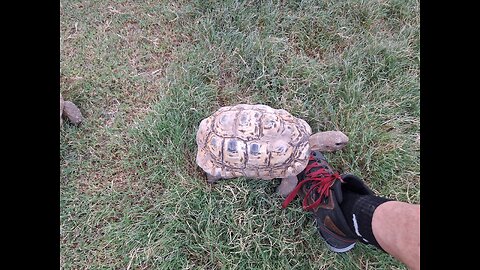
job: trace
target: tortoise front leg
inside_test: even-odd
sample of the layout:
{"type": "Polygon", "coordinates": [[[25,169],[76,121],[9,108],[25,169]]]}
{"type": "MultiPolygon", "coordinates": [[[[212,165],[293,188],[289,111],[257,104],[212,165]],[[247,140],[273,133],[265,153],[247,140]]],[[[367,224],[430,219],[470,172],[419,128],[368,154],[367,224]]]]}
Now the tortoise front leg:
{"type": "Polygon", "coordinates": [[[207,183],[211,184],[215,184],[217,181],[221,179],[221,177],[210,175],[212,174],[206,173],[207,177],[207,183]]]}
{"type": "Polygon", "coordinates": [[[284,178],[282,179],[281,184],[277,187],[277,191],[282,197],[286,197],[293,191],[296,186],[298,182],[297,176],[289,176],[291,177],[284,178]]]}

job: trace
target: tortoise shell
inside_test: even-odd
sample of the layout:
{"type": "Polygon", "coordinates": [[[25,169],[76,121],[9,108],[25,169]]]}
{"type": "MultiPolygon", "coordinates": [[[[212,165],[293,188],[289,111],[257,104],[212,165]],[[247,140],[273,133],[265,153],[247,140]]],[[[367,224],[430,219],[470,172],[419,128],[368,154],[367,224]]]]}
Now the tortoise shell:
{"type": "Polygon", "coordinates": [[[311,134],[311,129],[307,122],[293,116],[284,109],[274,109],[265,105],[254,105],[240,104],[235,106],[222,107],[209,117],[202,120],[197,133],[196,140],[198,147],[196,159],[198,165],[207,173],[215,177],[230,178],[244,176],[244,177],[266,179],[283,178],[299,174],[307,166],[310,148],[308,140],[311,134]]]}

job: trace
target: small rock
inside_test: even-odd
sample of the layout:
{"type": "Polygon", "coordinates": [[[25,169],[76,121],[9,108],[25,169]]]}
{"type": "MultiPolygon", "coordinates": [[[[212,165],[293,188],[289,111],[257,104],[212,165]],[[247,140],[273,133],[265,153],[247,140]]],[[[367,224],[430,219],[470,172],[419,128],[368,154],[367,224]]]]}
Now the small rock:
{"type": "Polygon", "coordinates": [[[60,126],[62,126],[63,122],[62,116],[64,108],[64,100],[60,92],[60,126]]]}
{"type": "Polygon", "coordinates": [[[83,117],[80,111],[77,106],[73,103],[69,101],[64,101],[64,104],[63,113],[73,124],[77,125],[81,123],[83,119],[83,117]]]}

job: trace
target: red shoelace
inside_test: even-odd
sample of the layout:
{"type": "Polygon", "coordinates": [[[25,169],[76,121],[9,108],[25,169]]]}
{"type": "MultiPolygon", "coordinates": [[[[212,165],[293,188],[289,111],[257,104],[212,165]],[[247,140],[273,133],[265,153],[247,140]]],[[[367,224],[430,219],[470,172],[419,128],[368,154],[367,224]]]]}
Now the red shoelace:
{"type": "MultiPolygon", "coordinates": [[[[322,199],[327,196],[330,188],[333,184],[336,179],[342,180],[340,176],[337,171],[333,174],[329,173],[324,167],[322,167],[314,172],[308,173],[303,181],[300,182],[295,188],[288,196],[282,204],[282,208],[286,208],[288,205],[295,197],[303,185],[310,181],[314,181],[318,182],[312,185],[303,199],[302,205],[304,210],[308,211],[317,207],[321,204],[322,199]],[[308,204],[308,199],[312,191],[316,191],[320,194],[319,198],[312,204],[308,204]]],[[[317,162],[309,164],[304,171],[308,171],[313,168],[319,166],[317,162]]]]}

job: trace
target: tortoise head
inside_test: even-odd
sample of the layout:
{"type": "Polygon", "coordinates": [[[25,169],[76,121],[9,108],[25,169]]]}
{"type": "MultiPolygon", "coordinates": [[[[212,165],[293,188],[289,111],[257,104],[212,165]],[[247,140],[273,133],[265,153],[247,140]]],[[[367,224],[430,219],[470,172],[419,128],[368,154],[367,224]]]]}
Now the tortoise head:
{"type": "Polygon", "coordinates": [[[309,141],[310,147],[312,151],[316,150],[322,152],[333,152],[342,149],[348,142],[348,137],[343,133],[339,131],[327,131],[325,132],[319,132],[314,134],[310,136],[309,141]]]}

